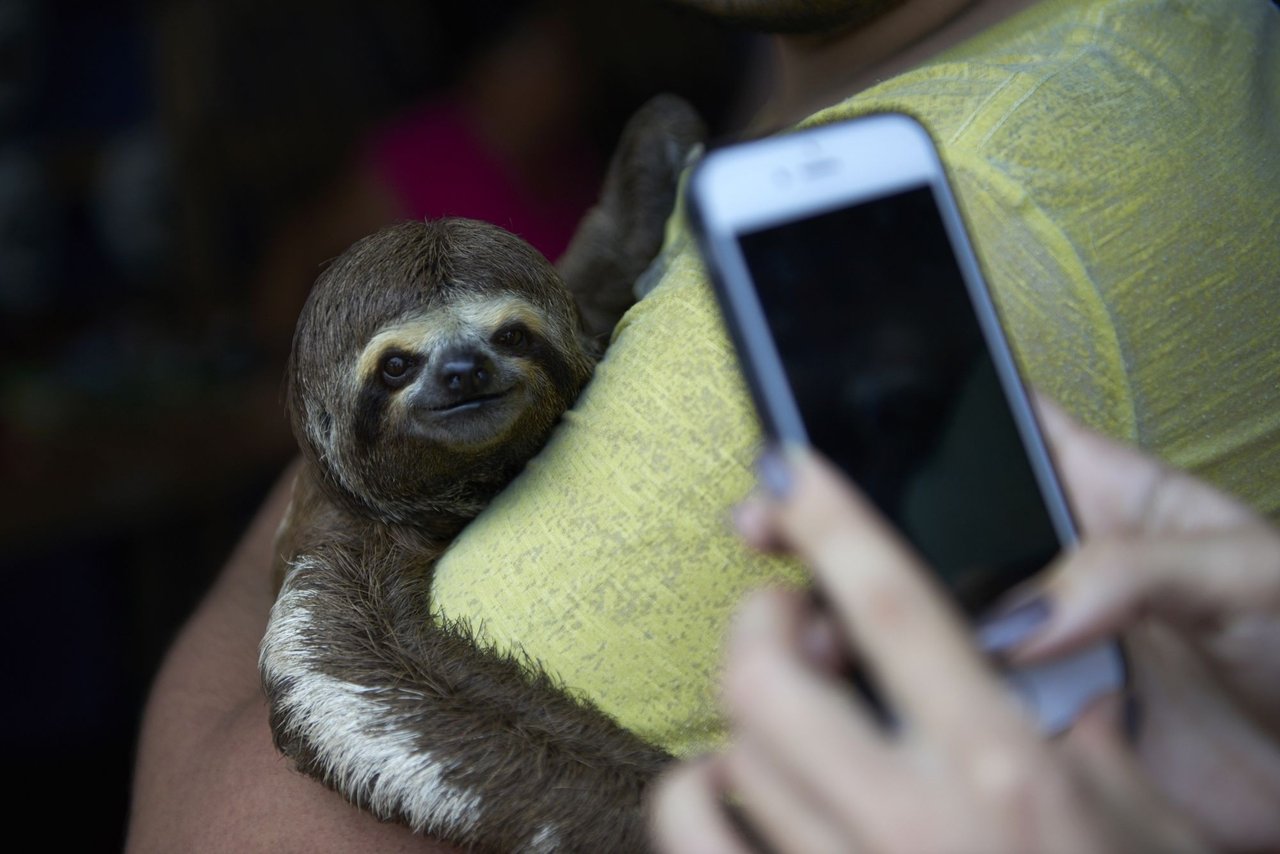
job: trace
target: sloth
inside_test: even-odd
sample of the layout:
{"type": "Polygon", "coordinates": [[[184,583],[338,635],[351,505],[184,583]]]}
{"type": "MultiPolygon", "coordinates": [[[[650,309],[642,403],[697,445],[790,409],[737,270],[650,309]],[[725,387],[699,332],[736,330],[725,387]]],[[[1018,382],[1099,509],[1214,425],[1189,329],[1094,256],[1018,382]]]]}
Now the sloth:
{"type": "Polygon", "coordinates": [[[260,664],[276,746],[302,770],[379,817],[477,851],[628,851],[645,849],[642,809],[644,787],[670,758],[566,690],[536,665],[482,646],[468,627],[435,619],[431,611],[432,569],[449,544],[541,447],[591,376],[601,340],[629,303],[632,282],[657,253],[677,176],[703,129],[685,103],[668,96],[651,101],[627,126],[598,203],[584,220],[557,272],[536,250],[503,229],[472,220],[450,219],[394,225],[356,243],[321,274],[300,315],[288,369],[286,399],[301,458],[291,502],[277,537],[279,591],[261,648],[260,664]]]}

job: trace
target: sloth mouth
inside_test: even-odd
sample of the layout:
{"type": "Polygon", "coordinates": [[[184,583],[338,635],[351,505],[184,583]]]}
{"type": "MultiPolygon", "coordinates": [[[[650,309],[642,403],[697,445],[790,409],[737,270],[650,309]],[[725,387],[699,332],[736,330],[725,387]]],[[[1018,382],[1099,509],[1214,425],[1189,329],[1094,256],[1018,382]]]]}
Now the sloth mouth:
{"type": "Polygon", "coordinates": [[[431,407],[430,411],[440,414],[450,414],[471,411],[481,408],[487,404],[503,398],[509,393],[509,389],[503,391],[469,397],[436,407],[431,407]]]}

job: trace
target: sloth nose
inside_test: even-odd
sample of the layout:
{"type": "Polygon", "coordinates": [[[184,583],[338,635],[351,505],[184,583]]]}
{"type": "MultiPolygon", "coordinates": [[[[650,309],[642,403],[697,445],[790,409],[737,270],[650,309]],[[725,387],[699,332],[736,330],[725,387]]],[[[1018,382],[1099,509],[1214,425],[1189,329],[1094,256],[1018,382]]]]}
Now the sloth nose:
{"type": "Polygon", "coordinates": [[[473,351],[456,351],[445,355],[440,363],[436,374],[439,385],[445,390],[454,394],[467,396],[485,393],[491,384],[494,373],[494,365],[489,357],[481,353],[473,351]]]}

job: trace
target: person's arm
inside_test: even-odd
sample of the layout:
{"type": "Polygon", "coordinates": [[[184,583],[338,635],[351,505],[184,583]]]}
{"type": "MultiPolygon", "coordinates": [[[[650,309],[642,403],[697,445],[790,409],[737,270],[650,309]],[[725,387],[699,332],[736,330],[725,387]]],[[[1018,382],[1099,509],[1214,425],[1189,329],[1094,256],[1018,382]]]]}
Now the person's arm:
{"type": "Polygon", "coordinates": [[[308,851],[453,851],[450,847],[414,835],[405,827],[383,823],[354,807],[321,784],[295,771],[273,746],[256,662],[272,599],[271,551],[274,534],[288,501],[292,471],[276,486],[215,584],[172,647],[153,685],[140,732],[127,846],[130,852],[303,850],[308,851]]]}

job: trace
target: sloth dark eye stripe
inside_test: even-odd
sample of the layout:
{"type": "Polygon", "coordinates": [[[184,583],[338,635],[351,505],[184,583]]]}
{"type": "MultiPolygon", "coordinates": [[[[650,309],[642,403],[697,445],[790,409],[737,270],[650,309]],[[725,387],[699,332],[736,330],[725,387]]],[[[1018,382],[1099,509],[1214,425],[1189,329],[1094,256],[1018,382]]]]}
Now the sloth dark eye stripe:
{"type": "Polygon", "coordinates": [[[387,386],[379,382],[364,383],[356,401],[353,423],[353,434],[358,443],[366,447],[373,444],[378,438],[392,392],[387,386]]]}

